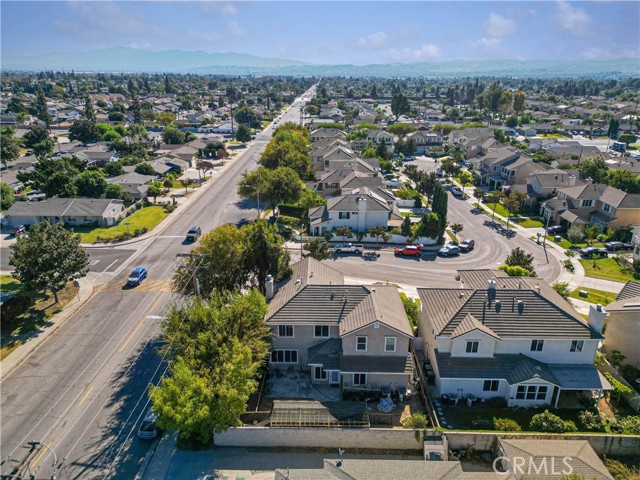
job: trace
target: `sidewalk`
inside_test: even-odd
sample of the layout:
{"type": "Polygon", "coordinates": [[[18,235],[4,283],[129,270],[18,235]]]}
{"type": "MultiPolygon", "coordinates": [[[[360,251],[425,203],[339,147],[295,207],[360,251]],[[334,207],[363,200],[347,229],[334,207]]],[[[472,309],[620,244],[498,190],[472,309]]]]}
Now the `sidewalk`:
{"type": "Polygon", "coordinates": [[[91,297],[94,288],[90,279],[83,277],[78,280],[79,286],[78,296],[64,307],[62,311],[47,321],[50,325],[33,336],[29,338],[0,363],[0,379],[4,379],[8,375],[25,360],[51,335],[61,326],[91,297]]]}

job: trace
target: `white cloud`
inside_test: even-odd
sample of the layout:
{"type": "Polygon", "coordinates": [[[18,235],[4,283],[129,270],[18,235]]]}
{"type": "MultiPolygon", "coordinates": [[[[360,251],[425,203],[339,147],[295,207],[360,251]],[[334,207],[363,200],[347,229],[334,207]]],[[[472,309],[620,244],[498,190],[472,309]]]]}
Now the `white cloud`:
{"type": "Polygon", "coordinates": [[[378,50],[384,48],[387,40],[387,36],[385,32],[380,31],[358,39],[357,44],[357,48],[378,50]]]}
{"type": "Polygon", "coordinates": [[[190,29],[186,32],[189,37],[198,41],[206,42],[210,42],[214,43],[222,41],[224,37],[221,33],[213,32],[203,32],[195,31],[190,29]]]}
{"type": "Polygon", "coordinates": [[[408,48],[397,49],[393,48],[383,50],[381,53],[384,57],[397,62],[414,62],[440,59],[442,54],[439,46],[432,44],[423,44],[420,48],[416,49],[408,48]]]}
{"type": "Polygon", "coordinates": [[[242,37],[247,35],[248,34],[246,30],[240,26],[240,25],[236,20],[232,20],[234,21],[229,22],[228,26],[230,34],[235,37],[242,37]]]}
{"type": "Polygon", "coordinates": [[[495,52],[499,51],[502,44],[502,38],[486,38],[484,37],[480,39],[472,42],[471,41],[471,45],[474,49],[487,52],[495,52]]]}
{"type": "Polygon", "coordinates": [[[515,21],[506,18],[492,12],[487,20],[485,21],[483,26],[485,34],[492,37],[501,37],[514,34],[517,30],[517,25],[515,21]]]}
{"type": "Polygon", "coordinates": [[[591,19],[582,8],[575,7],[563,0],[558,0],[556,7],[556,20],[563,29],[569,33],[576,36],[583,36],[588,33],[588,29],[591,23],[591,19]]]}

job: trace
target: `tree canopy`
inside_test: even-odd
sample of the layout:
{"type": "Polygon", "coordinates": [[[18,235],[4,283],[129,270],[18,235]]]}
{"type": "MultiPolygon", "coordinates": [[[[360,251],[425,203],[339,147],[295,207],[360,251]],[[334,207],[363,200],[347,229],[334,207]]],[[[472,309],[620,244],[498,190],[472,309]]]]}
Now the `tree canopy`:
{"type": "Polygon", "coordinates": [[[8,127],[2,127],[0,130],[0,159],[2,164],[6,167],[8,163],[18,159],[20,155],[19,143],[15,137],[15,130],[8,127]]]}
{"type": "Polygon", "coordinates": [[[89,120],[81,119],[75,121],[69,129],[69,140],[74,141],[79,141],[85,144],[93,143],[102,139],[101,134],[95,123],[89,120]]]}
{"type": "Polygon", "coordinates": [[[303,189],[303,185],[295,171],[287,167],[279,167],[272,170],[262,167],[255,170],[243,173],[242,177],[238,184],[238,192],[241,197],[256,200],[259,198],[261,202],[266,203],[273,208],[277,207],[281,203],[291,203],[299,200],[303,189]]]}

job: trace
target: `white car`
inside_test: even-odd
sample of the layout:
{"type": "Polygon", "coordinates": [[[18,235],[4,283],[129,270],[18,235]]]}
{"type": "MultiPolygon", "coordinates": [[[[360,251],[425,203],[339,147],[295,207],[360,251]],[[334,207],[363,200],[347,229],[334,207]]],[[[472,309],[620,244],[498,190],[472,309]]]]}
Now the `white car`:
{"type": "Polygon", "coordinates": [[[399,180],[389,180],[387,181],[386,182],[386,186],[389,188],[396,188],[400,187],[404,185],[404,183],[399,180]]]}
{"type": "Polygon", "coordinates": [[[452,194],[455,196],[463,196],[463,192],[461,188],[457,186],[454,186],[451,190],[452,194]]]}

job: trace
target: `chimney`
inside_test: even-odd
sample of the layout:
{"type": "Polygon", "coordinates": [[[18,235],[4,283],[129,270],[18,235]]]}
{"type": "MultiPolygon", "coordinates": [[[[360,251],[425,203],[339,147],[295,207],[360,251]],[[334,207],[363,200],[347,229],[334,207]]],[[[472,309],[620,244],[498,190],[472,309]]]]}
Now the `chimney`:
{"type": "Polygon", "coordinates": [[[297,277],[295,281],[295,287],[296,289],[300,287],[302,282],[302,279],[299,277],[297,277]]]}
{"type": "Polygon", "coordinates": [[[495,300],[497,289],[497,284],[496,280],[492,279],[491,278],[488,282],[488,286],[487,293],[488,301],[489,305],[490,303],[494,298],[495,300]]]}
{"type": "Polygon", "coordinates": [[[274,277],[271,275],[267,275],[265,285],[266,296],[266,300],[269,301],[274,297],[275,291],[275,286],[274,277]]]}
{"type": "Polygon", "coordinates": [[[499,300],[498,299],[495,303],[495,309],[496,313],[499,313],[501,309],[501,301],[499,300]]]}
{"type": "Polygon", "coordinates": [[[597,304],[596,306],[591,305],[589,308],[589,312],[587,322],[590,327],[598,333],[602,333],[607,313],[603,308],[601,304],[597,304]]]}
{"type": "Polygon", "coordinates": [[[523,313],[524,309],[524,302],[522,300],[518,300],[517,305],[518,309],[518,313],[521,314],[523,313]]]}

